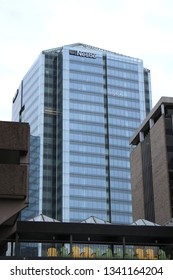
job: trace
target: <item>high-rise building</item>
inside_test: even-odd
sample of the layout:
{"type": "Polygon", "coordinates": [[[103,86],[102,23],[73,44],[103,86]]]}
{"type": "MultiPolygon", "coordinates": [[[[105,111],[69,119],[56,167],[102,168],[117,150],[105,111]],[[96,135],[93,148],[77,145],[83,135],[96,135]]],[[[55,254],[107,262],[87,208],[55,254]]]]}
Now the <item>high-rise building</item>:
{"type": "Polygon", "coordinates": [[[173,98],[166,97],[162,97],[148,115],[131,139],[130,142],[133,146],[133,150],[131,154],[131,174],[132,186],[133,216],[134,220],[141,218],[163,225],[167,223],[173,216],[173,98]]]}
{"type": "Polygon", "coordinates": [[[130,174],[130,152],[129,139],[150,110],[151,106],[150,71],[144,68],[142,60],[82,44],[73,44],[61,47],[43,51],[23,79],[13,100],[13,121],[29,122],[31,131],[30,144],[30,207],[22,213],[23,219],[28,219],[41,213],[59,220],[72,222],[83,220],[91,216],[95,216],[106,221],[117,223],[132,223],[132,208],[130,174]]]}

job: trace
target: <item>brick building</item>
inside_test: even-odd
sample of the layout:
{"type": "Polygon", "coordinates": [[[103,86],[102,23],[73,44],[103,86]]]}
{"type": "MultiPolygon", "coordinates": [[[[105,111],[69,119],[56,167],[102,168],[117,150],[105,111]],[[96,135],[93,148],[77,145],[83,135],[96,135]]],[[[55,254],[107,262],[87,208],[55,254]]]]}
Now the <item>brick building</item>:
{"type": "Polygon", "coordinates": [[[133,219],[136,220],[140,218],[143,218],[162,225],[168,222],[173,216],[173,98],[166,97],[162,97],[145,119],[131,139],[130,144],[132,145],[131,160],[131,178],[132,186],[133,208],[133,219]]]}

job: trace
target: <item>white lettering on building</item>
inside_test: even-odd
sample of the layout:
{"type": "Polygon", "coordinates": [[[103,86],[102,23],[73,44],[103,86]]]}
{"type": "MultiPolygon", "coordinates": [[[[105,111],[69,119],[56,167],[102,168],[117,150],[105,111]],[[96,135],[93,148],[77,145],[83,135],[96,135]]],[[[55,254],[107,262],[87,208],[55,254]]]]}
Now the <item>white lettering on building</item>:
{"type": "Polygon", "coordinates": [[[69,50],[69,54],[72,55],[84,57],[89,58],[96,59],[96,54],[88,52],[85,52],[73,50],[69,50]]]}

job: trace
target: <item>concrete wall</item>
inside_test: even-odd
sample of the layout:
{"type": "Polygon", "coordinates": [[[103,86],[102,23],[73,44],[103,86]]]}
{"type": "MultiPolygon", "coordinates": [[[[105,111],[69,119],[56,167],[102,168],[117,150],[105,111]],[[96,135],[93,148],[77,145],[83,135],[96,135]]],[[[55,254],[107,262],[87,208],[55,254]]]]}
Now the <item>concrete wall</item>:
{"type": "Polygon", "coordinates": [[[15,222],[21,210],[25,208],[28,204],[28,182],[29,160],[29,147],[30,131],[29,124],[25,123],[9,122],[2,122],[1,120],[0,125],[0,232],[1,240],[7,238],[9,234],[11,234],[14,229],[15,222]]]}
{"type": "Polygon", "coordinates": [[[165,224],[171,217],[170,192],[169,181],[168,167],[167,158],[166,137],[165,134],[165,122],[164,115],[162,115],[152,128],[150,131],[151,148],[152,162],[153,184],[154,198],[155,216],[155,222],[162,225],[165,224]]]}
{"type": "MultiPolygon", "coordinates": [[[[146,166],[143,166],[144,160],[142,162],[142,150],[146,152],[148,150],[142,148],[145,140],[137,145],[134,149],[131,154],[131,172],[132,194],[133,216],[134,221],[140,218],[147,219],[146,214],[147,213],[146,208],[147,207],[153,206],[148,204],[152,203],[154,205],[154,218],[156,223],[163,225],[172,218],[171,212],[170,189],[167,156],[166,136],[165,131],[165,119],[163,114],[157,121],[149,131],[149,139],[151,158],[151,163],[147,163],[151,165],[151,168],[147,170],[146,166]],[[148,176],[151,171],[152,180],[144,180],[144,176],[148,176]],[[144,191],[146,191],[152,195],[154,199],[154,202],[151,197],[144,195],[144,191]],[[150,181],[150,185],[144,186],[144,181],[148,182],[150,181]],[[152,187],[152,192],[150,192],[152,187]]],[[[143,159],[147,157],[147,155],[143,155],[143,159]]],[[[145,165],[147,164],[145,161],[145,165]]]]}
{"type": "Polygon", "coordinates": [[[131,153],[130,163],[131,165],[131,174],[132,194],[132,205],[133,221],[135,221],[138,219],[143,218],[145,217],[144,206],[144,199],[143,186],[142,167],[142,160],[141,143],[139,143],[139,144],[131,153]]]}

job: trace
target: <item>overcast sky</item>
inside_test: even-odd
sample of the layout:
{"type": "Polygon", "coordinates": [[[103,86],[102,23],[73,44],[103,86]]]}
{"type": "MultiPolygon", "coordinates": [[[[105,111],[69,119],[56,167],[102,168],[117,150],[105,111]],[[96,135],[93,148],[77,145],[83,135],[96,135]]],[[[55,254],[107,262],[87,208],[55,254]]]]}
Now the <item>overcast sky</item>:
{"type": "Polygon", "coordinates": [[[11,120],[12,106],[12,100],[19,85],[24,75],[42,50],[79,42],[102,48],[123,54],[143,59],[145,67],[151,70],[151,79],[153,107],[161,96],[173,96],[173,0],[0,0],[0,120],[11,120]]]}

